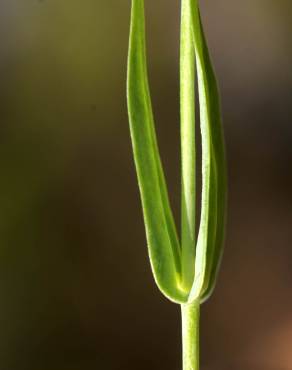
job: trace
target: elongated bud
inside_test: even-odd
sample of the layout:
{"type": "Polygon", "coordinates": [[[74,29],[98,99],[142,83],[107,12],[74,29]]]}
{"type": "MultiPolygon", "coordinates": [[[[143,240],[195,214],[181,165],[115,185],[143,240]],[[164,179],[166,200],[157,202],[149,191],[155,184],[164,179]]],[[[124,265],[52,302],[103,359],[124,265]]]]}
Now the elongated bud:
{"type": "Polygon", "coordinates": [[[148,83],[145,40],[144,0],[132,0],[131,28],[128,63],[127,96],[131,137],[143,211],[150,261],[156,283],[163,294],[176,303],[189,303],[193,301],[203,301],[208,298],[214,286],[223,249],[226,201],[226,176],[225,159],[218,89],[201,23],[197,0],[182,0],[181,74],[181,124],[182,158],[182,240],[179,242],[170,204],[156,137],[148,83]],[[202,184],[201,215],[197,240],[195,233],[195,198],[196,193],[195,178],[195,96],[194,92],[196,75],[198,82],[198,87],[202,149],[202,164],[196,164],[202,168],[202,184]]]}

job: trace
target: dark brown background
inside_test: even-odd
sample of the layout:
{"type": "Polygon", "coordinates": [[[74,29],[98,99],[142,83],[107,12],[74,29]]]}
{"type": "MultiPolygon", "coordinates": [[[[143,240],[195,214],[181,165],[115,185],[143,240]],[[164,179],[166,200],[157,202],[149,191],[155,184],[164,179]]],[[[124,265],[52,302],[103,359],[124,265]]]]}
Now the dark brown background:
{"type": "MultiPolygon", "coordinates": [[[[126,60],[130,1],[120,0],[1,0],[0,9],[0,173],[0,368],[7,370],[58,370],[181,369],[179,308],[167,302],[155,287],[148,262],[143,226],[129,138],[125,94],[126,60]]],[[[202,5],[203,17],[221,89],[229,168],[229,210],[226,251],[216,291],[202,311],[202,370],[292,370],[292,264],[292,173],[292,6],[290,0],[203,0],[202,5]]],[[[179,1],[146,0],[151,88],[161,150],[174,209],[178,216],[179,198],[179,122],[178,89],[179,1]]]]}

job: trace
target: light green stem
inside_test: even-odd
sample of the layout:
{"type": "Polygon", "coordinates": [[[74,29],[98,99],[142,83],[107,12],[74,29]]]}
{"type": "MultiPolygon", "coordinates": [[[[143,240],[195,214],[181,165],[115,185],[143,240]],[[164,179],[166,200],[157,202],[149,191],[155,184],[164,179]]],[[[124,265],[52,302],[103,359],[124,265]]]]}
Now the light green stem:
{"type": "Polygon", "coordinates": [[[181,124],[181,153],[182,175],[181,220],[182,269],[182,284],[185,290],[189,291],[192,287],[194,276],[196,235],[195,230],[196,195],[195,170],[196,153],[195,146],[195,51],[193,39],[191,5],[191,0],[181,0],[181,35],[180,58],[180,102],[181,124]]]}
{"type": "Polygon", "coordinates": [[[197,301],[193,302],[193,303],[185,305],[181,305],[182,319],[182,334],[183,356],[183,370],[199,370],[199,331],[200,309],[200,303],[197,301]]]}

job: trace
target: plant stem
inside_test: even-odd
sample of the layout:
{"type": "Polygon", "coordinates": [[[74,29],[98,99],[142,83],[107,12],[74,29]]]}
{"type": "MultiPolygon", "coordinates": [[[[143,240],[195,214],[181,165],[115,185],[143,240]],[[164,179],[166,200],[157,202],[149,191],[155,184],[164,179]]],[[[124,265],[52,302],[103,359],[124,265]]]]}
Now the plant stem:
{"type": "Polygon", "coordinates": [[[181,124],[181,162],[182,166],[181,181],[182,188],[181,205],[181,234],[182,256],[182,285],[188,291],[191,289],[194,277],[196,232],[195,231],[196,192],[195,169],[196,162],[195,137],[195,52],[193,40],[191,5],[191,0],[181,0],[181,31],[180,54],[180,102],[181,124]]]}
{"type": "Polygon", "coordinates": [[[182,335],[183,357],[183,370],[199,370],[199,331],[200,309],[200,301],[195,301],[190,304],[181,305],[182,319],[182,335]]]}

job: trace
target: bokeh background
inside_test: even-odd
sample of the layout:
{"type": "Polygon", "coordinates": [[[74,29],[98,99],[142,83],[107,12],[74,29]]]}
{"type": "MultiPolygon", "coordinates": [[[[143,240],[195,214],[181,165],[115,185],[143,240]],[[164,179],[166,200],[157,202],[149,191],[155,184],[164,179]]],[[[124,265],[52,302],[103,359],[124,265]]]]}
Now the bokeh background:
{"type": "MultiPolygon", "coordinates": [[[[61,370],[180,369],[180,308],[164,300],[154,284],[149,265],[128,130],[125,93],[126,64],[130,0],[1,0],[0,9],[0,278],[0,368],[7,370],[61,370]]],[[[204,22],[221,89],[229,169],[229,211],[225,257],[214,296],[203,306],[201,326],[202,370],[292,370],[292,364],[292,170],[292,0],[205,0],[201,3],[204,22]]],[[[174,211],[178,219],[179,212],[179,116],[178,95],[179,1],[147,1],[149,72],[159,141],[174,211]]]]}

